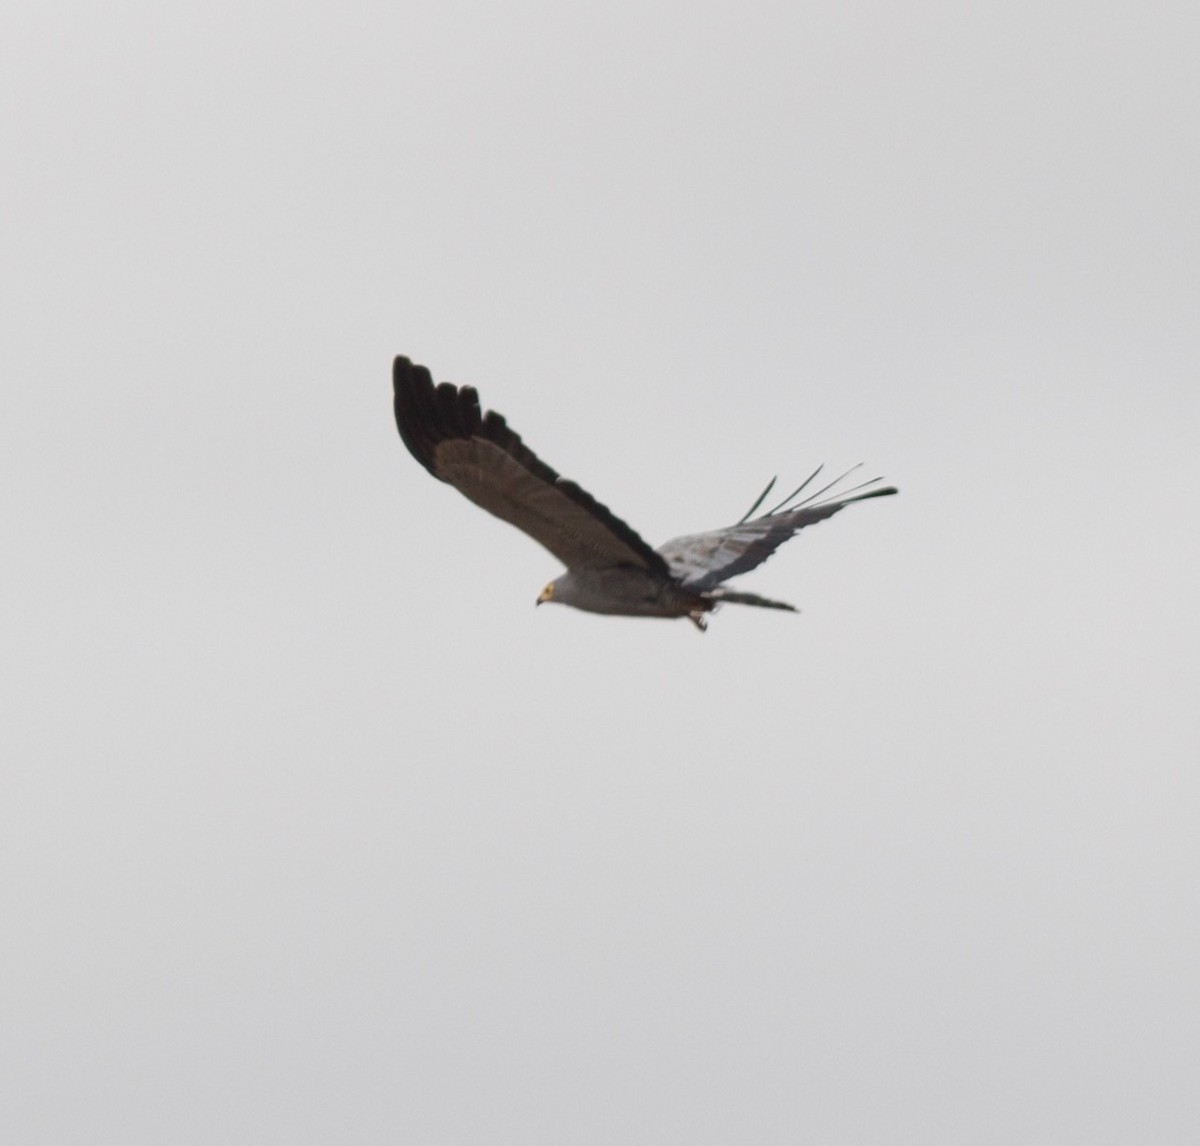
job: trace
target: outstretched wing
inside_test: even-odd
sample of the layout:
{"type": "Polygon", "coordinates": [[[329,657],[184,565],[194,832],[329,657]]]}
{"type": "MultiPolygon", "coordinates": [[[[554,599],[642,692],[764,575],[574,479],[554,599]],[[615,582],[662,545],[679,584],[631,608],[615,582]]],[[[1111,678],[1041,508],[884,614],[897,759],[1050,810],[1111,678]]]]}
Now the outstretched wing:
{"type": "Polygon", "coordinates": [[[898,493],[894,487],[865,489],[881,479],[873,479],[841,494],[826,496],[846,475],[842,476],[796,505],[793,500],[821,473],[819,468],[801,486],[775,508],[756,518],[750,518],[774,485],[774,478],[740,523],[724,529],[677,538],[659,547],[658,551],[666,560],[672,575],[690,589],[699,590],[713,589],[727,579],[755,568],[773,554],[778,547],[807,525],[826,519],[853,502],[898,493]]]}
{"type": "Polygon", "coordinates": [[[482,415],[476,390],[445,383],[435,386],[428,370],[401,356],[394,361],[395,414],[400,435],[410,452],[435,477],[452,485],[473,502],[531,536],[569,567],[596,561],[631,564],[668,577],[666,561],[632,529],[573,482],[564,479],[532,453],[494,410],[482,415]]]}

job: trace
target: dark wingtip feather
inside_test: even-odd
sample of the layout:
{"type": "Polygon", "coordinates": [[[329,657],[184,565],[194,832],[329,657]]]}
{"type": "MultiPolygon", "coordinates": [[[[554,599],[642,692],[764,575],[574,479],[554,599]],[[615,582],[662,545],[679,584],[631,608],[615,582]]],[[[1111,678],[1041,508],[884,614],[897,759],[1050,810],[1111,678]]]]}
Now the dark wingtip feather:
{"type": "Polygon", "coordinates": [[[790,505],[798,495],[806,489],[811,482],[817,478],[824,468],[823,462],[794,490],[778,504],[764,515],[768,517],[776,515],[790,505]]]}
{"type": "Polygon", "coordinates": [[[864,492],[844,499],[844,502],[859,501],[877,497],[896,495],[900,492],[897,487],[890,486],[864,492]]]}
{"type": "Polygon", "coordinates": [[[772,477],[762,492],[755,501],[738,522],[739,525],[750,519],[768,495],[773,488],[777,480],[777,475],[772,477]]]}
{"type": "Polygon", "coordinates": [[[436,423],[435,417],[434,384],[429,371],[403,356],[397,356],[393,364],[394,410],[399,433],[406,446],[416,459],[432,473],[433,427],[436,423]]]}

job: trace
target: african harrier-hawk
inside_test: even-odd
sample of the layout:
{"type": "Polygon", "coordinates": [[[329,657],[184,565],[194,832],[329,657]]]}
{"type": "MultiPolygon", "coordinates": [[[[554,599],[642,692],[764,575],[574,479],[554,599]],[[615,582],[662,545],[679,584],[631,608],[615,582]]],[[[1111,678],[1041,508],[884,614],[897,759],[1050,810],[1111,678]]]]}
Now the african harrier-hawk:
{"type": "Polygon", "coordinates": [[[796,499],[820,473],[820,467],[798,489],[765,514],[752,517],[774,485],[774,478],[737,525],[675,539],[656,549],[574,482],[564,479],[532,453],[494,410],[482,415],[476,390],[445,383],[435,386],[427,369],[399,356],[394,361],[395,416],[404,445],[433,476],[452,485],[473,502],[528,534],[563,562],[567,571],[544,587],[536,603],[555,602],[598,613],[636,616],[687,617],[703,631],[707,614],[724,602],[795,611],[791,605],[723,587],[725,580],[755,568],[801,528],[831,516],[852,502],[898,493],[894,487],[872,488],[879,478],[831,495],[841,477],[796,503],[796,499]]]}

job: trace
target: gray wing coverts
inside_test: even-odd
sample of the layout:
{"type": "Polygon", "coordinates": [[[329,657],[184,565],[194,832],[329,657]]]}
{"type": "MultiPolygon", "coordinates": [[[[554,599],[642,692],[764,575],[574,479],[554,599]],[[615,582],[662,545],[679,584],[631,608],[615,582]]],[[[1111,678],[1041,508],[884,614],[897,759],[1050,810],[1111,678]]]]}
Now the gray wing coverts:
{"type": "Polygon", "coordinates": [[[788,510],[778,510],[724,529],[674,539],[659,547],[673,575],[688,588],[696,590],[713,589],[727,579],[749,571],[763,562],[798,531],[806,526],[828,518],[847,505],[857,501],[897,493],[895,488],[887,487],[788,510]]]}

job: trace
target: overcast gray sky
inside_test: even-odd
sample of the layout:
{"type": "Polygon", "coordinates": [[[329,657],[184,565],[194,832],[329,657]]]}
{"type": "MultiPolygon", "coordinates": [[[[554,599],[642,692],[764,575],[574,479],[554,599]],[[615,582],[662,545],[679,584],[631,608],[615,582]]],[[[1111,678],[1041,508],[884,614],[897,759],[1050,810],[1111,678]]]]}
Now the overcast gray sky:
{"type": "Polygon", "coordinates": [[[1190,1143],[1200,1140],[1200,614],[1196,603],[1200,417],[1200,9],[1193,3],[746,3],[50,4],[16,0],[0,21],[2,360],[3,789],[0,798],[0,1138],[9,1143],[1190,1143]],[[481,393],[547,459],[654,541],[736,521],[765,481],[863,461],[902,490],[807,531],[741,584],[800,605],[800,616],[726,608],[702,637],[685,622],[612,619],[532,606],[556,561],[428,476],[400,446],[390,412],[390,360],[400,352],[481,393]]]}

